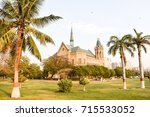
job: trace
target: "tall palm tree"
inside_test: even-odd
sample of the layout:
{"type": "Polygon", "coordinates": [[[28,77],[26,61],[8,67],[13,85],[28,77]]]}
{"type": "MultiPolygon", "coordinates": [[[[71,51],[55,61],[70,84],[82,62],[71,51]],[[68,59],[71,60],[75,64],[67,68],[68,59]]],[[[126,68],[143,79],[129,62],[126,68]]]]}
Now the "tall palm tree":
{"type": "Polygon", "coordinates": [[[20,97],[20,93],[18,79],[18,75],[20,60],[22,52],[22,50],[24,51],[27,49],[35,56],[39,59],[41,60],[41,56],[37,46],[36,45],[33,38],[34,37],[39,41],[40,41],[41,44],[46,45],[46,43],[50,43],[54,44],[52,38],[33,27],[34,26],[39,27],[43,27],[49,23],[50,22],[57,21],[55,20],[61,19],[61,17],[53,15],[37,18],[37,17],[39,13],[39,8],[44,0],[4,0],[6,1],[2,1],[2,5],[0,9],[0,30],[2,30],[2,32],[0,35],[0,46],[1,48],[5,48],[7,45],[11,45],[9,47],[16,51],[13,53],[15,54],[14,69],[14,78],[13,89],[11,95],[11,97],[16,98],[20,97]]]}
{"type": "Polygon", "coordinates": [[[137,46],[138,54],[139,63],[140,77],[141,88],[145,88],[144,75],[144,71],[142,61],[142,55],[141,57],[142,48],[145,52],[146,54],[147,52],[147,50],[145,45],[150,45],[150,35],[142,36],[143,33],[142,32],[138,33],[134,28],[134,31],[136,35],[137,36],[132,39],[132,43],[137,46]]]}
{"type": "Polygon", "coordinates": [[[134,48],[135,50],[134,46],[133,46],[129,43],[132,38],[132,36],[128,34],[129,35],[125,35],[120,39],[116,36],[112,36],[111,35],[110,40],[107,44],[108,48],[109,46],[108,54],[112,54],[114,56],[116,55],[117,51],[119,52],[122,65],[123,79],[123,89],[127,89],[126,80],[126,72],[125,70],[126,60],[124,51],[127,50],[131,55],[131,56],[135,55],[133,53],[134,48]]]}

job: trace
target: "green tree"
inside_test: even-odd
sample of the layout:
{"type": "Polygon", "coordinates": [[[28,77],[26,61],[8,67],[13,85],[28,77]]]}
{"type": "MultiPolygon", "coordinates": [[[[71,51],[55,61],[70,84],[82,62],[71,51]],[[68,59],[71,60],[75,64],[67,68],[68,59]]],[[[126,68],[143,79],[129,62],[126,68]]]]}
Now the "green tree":
{"type": "MultiPolygon", "coordinates": [[[[133,70],[126,69],[126,77],[129,78],[132,76],[135,76],[135,71],[133,70]]],[[[122,76],[122,68],[120,67],[117,67],[115,70],[117,78],[118,77],[122,76]]]]}
{"type": "Polygon", "coordinates": [[[29,72],[33,72],[31,71],[29,71],[30,61],[28,57],[24,56],[21,57],[20,65],[20,69],[19,73],[28,78],[29,74],[29,72]]]}
{"type": "Polygon", "coordinates": [[[90,83],[90,81],[86,78],[82,78],[79,80],[79,84],[82,85],[83,85],[83,91],[86,91],[86,85],[90,83]]]}
{"type": "Polygon", "coordinates": [[[150,45],[150,35],[142,36],[143,33],[142,32],[138,33],[134,28],[134,31],[136,35],[137,36],[132,39],[132,43],[137,46],[138,54],[139,64],[140,76],[141,88],[145,88],[144,76],[144,72],[143,68],[142,59],[141,52],[142,54],[142,48],[145,52],[146,54],[147,52],[147,50],[145,45],[150,45]]]}
{"type": "Polygon", "coordinates": [[[130,78],[134,76],[135,76],[135,74],[134,70],[127,69],[126,71],[126,75],[129,79],[130,78]]]}
{"type": "Polygon", "coordinates": [[[28,69],[29,71],[29,77],[27,78],[32,79],[42,79],[43,78],[42,75],[42,71],[40,70],[40,66],[36,65],[38,64],[33,63],[31,64],[30,65],[28,69]]]}
{"type": "Polygon", "coordinates": [[[82,71],[83,69],[79,66],[72,66],[71,69],[72,69],[69,73],[68,75],[71,77],[74,76],[76,76],[80,78],[80,77],[84,76],[84,73],[82,71]]]}
{"type": "Polygon", "coordinates": [[[27,47],[29,51],[39,59],[41,60],[41,56],[39,51],[36,45],[32,36],[33,36],[38,40],[39,40],[41,44],[45,45],[47,43],[45,42],[54,43],[51,37],[32,27],[33,26],[39,27],[43,27],[49,23],[50,22],[55,21],[61,18],[62,17],[51,15],[47,16],[38,18],[36,17],[39,13],[38,9],[42,4],[44,0],[6,0],[1,2],[2,4],[1,8],[0,9],[0,28],[3,28],[3,30],[0,35],[0,44],[1,48],[5,48],[8,45],[12,45],[8,47],[12,47],[15,51],[14,52],[15,56],[14,69],[14,81],[13,88],[12,92],[11,97],[15,98],[19,98],[20,97],[20,93],[18,79],[19,68],[22,51],[22,50],[25,51],[27,47]]]}
{"type": "Polygon", "coordinates": [[[144,74],[144,76],[148,78],[150,82],[150,71],[145,71],[144,74]]]}
{"type": "Polygon", "coordinates": [[[122,70],[123,68],[122,74],[123,72],[122,76],[123,74],[123,89],[126,89],[127,88],[126,83],[126,77],[125,68],[126,60],[124,51],[127,50],[129,53],[130,51],[131,56],[135,55],[133,54],[133,50],[136,49],[132,46],[134,45],[129,44],[129,42],[132,38],[132,36],[128,34],[129,35],[124,35],[120,40],[119,38],[115,36],[111,36],[110,39],[110,40],[107,44],[107,45],[109,48],[108,54],[113,54],[111,55],[115,56],[118,50],[119,52],[122,65],[122,70]]]}
{"type": "Polygon", "coordinates": [[[20,69],[19,73],[29,79],[41,79],[42,77],[42,71],[40,69],[40,65],[39,67],[36,63],[32,63],[31,65],[29,58],[25,56],[22,56],[21,59],[20,65],[20,69]]]}
{"type": "Polygon", "coordinates": [[[51,79],[55,73],[56,74],[59,70],[66,68],[69,68],[70,66],[70,64],[67,59],[62,58],[57,56],[53,56],[51,57],[50,57],[44,61],[43,62],[43,68],[44,76],[47,77],[49,73],[52,74],[51,79]]]}
{"type": "Polygon", "coordinates": [[[103,72],[103,77],[106,78],[110,78],[111,73],[109,69],[103,66],[101,66],[101,68],[103,72]]]}
{"type": "Polygon", "coordinates": [[[116,75],[116,74],[115,70],[111,69],[109,69],[110,75],[110,77],[112,77],[116,75]]]}
{"type": "Polygon", "coordinates": [[[121,77],[122,75],[122,68],[120,67],[118,67],[114,69],[117,77],[121,77]]]}

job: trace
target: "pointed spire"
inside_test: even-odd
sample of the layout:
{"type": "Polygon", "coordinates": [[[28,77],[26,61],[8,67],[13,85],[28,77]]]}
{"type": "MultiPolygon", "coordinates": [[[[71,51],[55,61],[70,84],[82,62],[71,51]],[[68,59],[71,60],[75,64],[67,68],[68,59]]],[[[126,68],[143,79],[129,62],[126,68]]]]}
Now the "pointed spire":
{"type": "Polygon", "coordinates": [[[96,45],[97,47],[101,47],[102,46],[100,41],[98,37],[96,45]]]}
{"type": "Polygon", "coordinates": [[[71,29],[70,40],[70,46],[74,47],[74,43],[73,34],[73,30],[71,25],[71,29]]]}

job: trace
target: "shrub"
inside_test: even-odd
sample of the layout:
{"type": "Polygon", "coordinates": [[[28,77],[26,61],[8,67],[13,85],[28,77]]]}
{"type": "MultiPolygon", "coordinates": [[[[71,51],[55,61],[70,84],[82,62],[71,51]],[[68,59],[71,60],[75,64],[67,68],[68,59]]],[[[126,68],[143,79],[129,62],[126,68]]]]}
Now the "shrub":
{"type": "Polygon", "coordinates": [[[84,86],[83,89],[84,92],[85,90],[85,86],[91,82],[86,78],[83,78],[79,80],[79,84],[84,86]]]}
{"type": "Polygon", "coordinates": [[[73,85],[71,80],[70,80],[66,78],[65,79],[61,79],[58,83],[60,93],[61,92],[70,92],[71,90],[72,85],[73,85]]]}

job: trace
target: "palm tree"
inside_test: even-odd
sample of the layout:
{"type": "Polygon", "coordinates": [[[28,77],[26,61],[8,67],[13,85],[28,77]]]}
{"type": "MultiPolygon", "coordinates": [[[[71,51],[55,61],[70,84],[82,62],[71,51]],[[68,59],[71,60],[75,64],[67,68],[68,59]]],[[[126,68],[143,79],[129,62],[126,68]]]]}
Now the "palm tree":
{"type": "Polygon", "coordinates": [[[138,54],[139,64],[140,76],[141,88],[145,88],[144,75],[144,73],[142,61],[142,55],[141,57],[142,48],[145,52],[146,54],[147,52],[147,50],[145,45],[150,45],[150,41],[149,38],[150,40],[150,35],[142,36],[143,33],[142,32],[138,33],[134,28],[134,31],[136,35],[137,36],[132,39],[132,44],[137,46],[138,54]]]}
{"type": "Polygon", "coordinates": [[[132,36],[128,34],[129,35],[125,35],[120,39],[116,36],[112,36],[111,35],[110,40],[107,44],[108,48],[109,46],[108,54],[113,54],[111,55],[115,56],[118,50],[120,55],[122,65],[123,75],[123,89],[126,89],[127,88],[126,83],[126,74],[125,70],[126,60],[124,51],[127,50],[129,53],[130,51],[131,56],[135,55],[133,53],[134,48],[135,50],[134,46],[132,46],[129,42],[132,38],[132,36]]]}
{"type": "Polygon", "coordinates": [[[7,45],[11,45],[9,47],[13,49],[11,50],[15,50],[14,55],[15,53],[14,70],[14,80],[13,87],[11,95],[11,97],[16,98],[20,97],[20,93],[18,80],[18,76],[20,60],[22,54],[22,50],[24,51],[27,49],[36,57],[40,60],[41,60],[41,56],[39,51],[34,41],[33,37],[35,37],[41,44],[46,45],[46,43],[50,43],[54,44],[52,38],[33,27],[32,26],[40,27],[44,27],[46,25],[50,22],[57,21],[55,20],[61,19],[61,17],[53,15],[37,18],[36,16],[39,14],[39,10],[38,10],[44,0],[4,0],[6,1],[2,1],[2,6],[0,9],[0,30],[2,30],[2,32],[0,35],[0,46],[1,48],[5,48],[7,45]]]}

